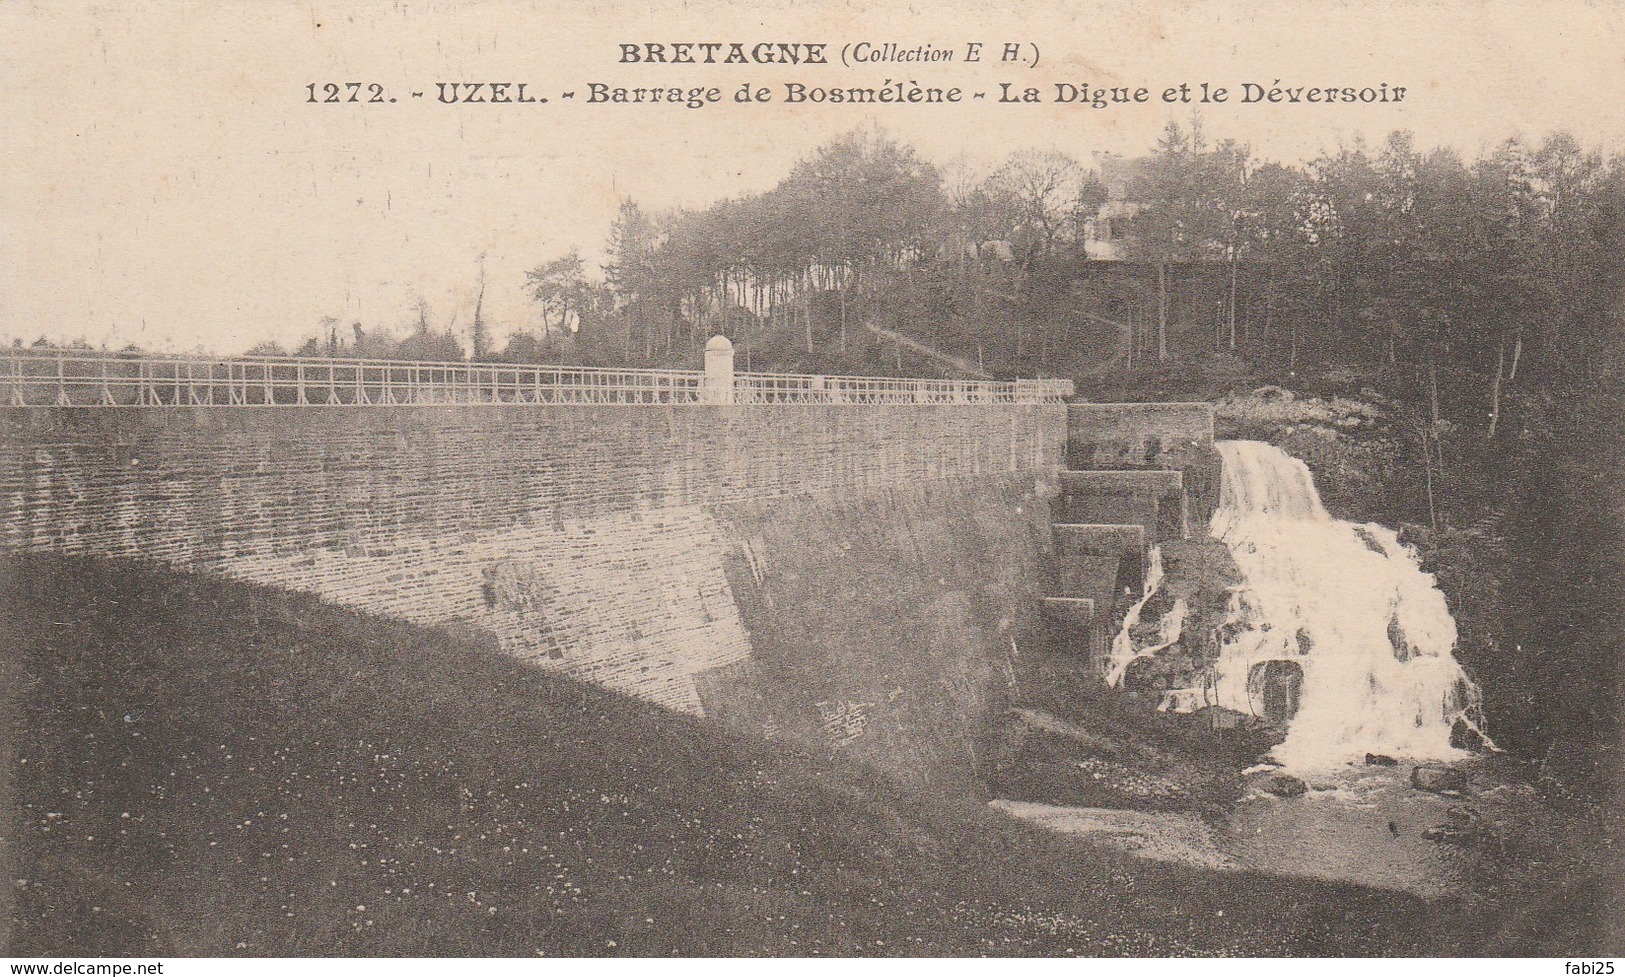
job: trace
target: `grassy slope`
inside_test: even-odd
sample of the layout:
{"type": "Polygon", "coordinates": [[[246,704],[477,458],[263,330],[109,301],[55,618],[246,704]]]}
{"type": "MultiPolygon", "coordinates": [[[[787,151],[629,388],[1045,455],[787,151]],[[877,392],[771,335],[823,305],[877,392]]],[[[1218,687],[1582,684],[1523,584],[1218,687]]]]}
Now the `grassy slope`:
{"type": "Polygon", "coordinates": [[[1427,935],[1419,903],[1349,888],[1163,868],[1036,832],[970,802],[906,792],[863,769],[729,736],[707,721],[678,716],[516,663],[456,636],[357,615],[307,598],[216,580],[80,559],[26,558],[0,564],[1,648],[21,675],[5,714],[14,736],[16,871],[14,954],[529,955],[533,954],[1408,953],[1450,950],[1427,935]]]}

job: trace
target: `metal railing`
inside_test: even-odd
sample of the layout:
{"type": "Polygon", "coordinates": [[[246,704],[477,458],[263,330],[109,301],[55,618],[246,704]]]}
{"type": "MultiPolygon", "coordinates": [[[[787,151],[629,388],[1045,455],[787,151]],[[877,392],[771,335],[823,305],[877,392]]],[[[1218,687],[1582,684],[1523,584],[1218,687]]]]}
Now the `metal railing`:
{"type": "Polygon", "coordinates": [[[1073,392],[1072,382],[1063,380],[1016,381],[1010,382],[971,380],[802,375],[762,373],[742,373],[735,376],[734,403],[944,404],[991,404],[1059,402],[1073,392]]]}
{"type": "MultiPolygon", "coordinates": [[[[326,405],[577,404],[684,404],[705,402],[705,373],[698,371],[646,370],[516,364],[273,357],[218,358],[134,356],[93,352],[9,350],[0,373],[0,402],[10,406],[103,407],[326,405]]],[[[993,404],[1058,402],[1072,393],[1072,383],[1064,380],[990,381],[740,373],[734,375],[732,402],[750,404],[993,404]]]]}

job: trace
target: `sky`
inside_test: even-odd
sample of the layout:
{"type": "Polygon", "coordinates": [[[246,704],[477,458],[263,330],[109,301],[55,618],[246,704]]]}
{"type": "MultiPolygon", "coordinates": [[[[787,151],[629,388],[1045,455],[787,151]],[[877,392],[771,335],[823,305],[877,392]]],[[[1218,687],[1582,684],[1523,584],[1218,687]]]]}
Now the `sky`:
{"type": "Polygon", "coordinates": [[[326,317],[403,330],[420,295],[439,326],[467,330],[483,261],[486,315],[502,333],[538,326],[539,314],[524,292],[524,270],[577,247],[595,266],[619,202],[630,197],[648,209],[698,205],[769,188],[815,146],[853,128],[879,125],[935,162],[986,165],[1017,149],[1142,154],[1171,117],[1187,121],[1194,106],[1161,103],[1164,88],[1207,81],[1233,90],[1230,103],[1199,106],[1209,134],[1248,142],[1260,158],[1298,163],[1355,138],[1409,128],[1422,146],[1447,145],[1471,156],[1512,135],[1535,139],[1561,128],[1610,153],[1625,147],[1625,3],[1554,0],[1513,5],[1464,0],[1376,4],[1297,0],[1036,2],[1013,14],[1002,3],[798,0],[790,4],[600,0],[592,3],[438,2],[79,3],[14,0],[0,5],[4,136],[0,148],[0,342],[38,338],[231,355],[267,339],[294,346],[326,317]],[[619,44],[680,41],[824,43],[833,58],[848,44],[984,48],[981,63],[836,65],[621,65],[619,44]],[[785,82],[834,87],[877,86],[889,79],[966,91],[960,105],[786,105],[785,82]],[[1382,105],[1239,104],[1242,83],[1274,87],[1396,85],[1409,89],[1403,103],[1382,105]],[[724,101],[705,106],[587,104],[593,82],[614,86],[719,87],[724,101]],[[437,82],[521,82],[546,104],[440,104],[437,82]],[[1150,103],[1097,109],[1048,101],[1058,84],[1148,87],[1150,103]],[[376,82],[394,104],[309,104],[307,84],[376,82]],[[1042,105],[999,104],[999,83],[1041,89],[1042,105]],[[772,92],[769,104],[735,104],[732,95],[743,83],[772,92]],[[1022,44],[1028,63],[997,61],[1007,42],[1022,44]]]}

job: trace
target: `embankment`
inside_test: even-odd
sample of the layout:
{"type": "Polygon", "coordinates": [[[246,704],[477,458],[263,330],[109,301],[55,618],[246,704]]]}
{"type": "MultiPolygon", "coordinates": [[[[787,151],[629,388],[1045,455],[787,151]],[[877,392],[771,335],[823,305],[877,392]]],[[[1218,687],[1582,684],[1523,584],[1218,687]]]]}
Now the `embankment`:
{"type": "Polygon", "coordinates": [[[753,651],[750,658],[702,677],[706,710],[770,737],[788,733],[798,742],[828,744],[911,782],[970,785],[983,779],[981,756],[990,718],[1011,704],[1021,655],[1035,653],[1046,638],[1039,615],[1050,550],[1046,479],[1014,477],[900,487],[849,497],[798,498],[720,507],[715,518],[731,546],[726,563],[728,580],[753,651]]]}
{"type": "Polygon", "coordinates": [[[759,734],[844,750],[911,780],[974,781],[977,731],[1008,689],[1012,657],[1031,641],[1048,540],[1047,479],[1061,463],[1066,423],[1064,406],[481,406],[474,407],[52,408],[6,409],[0,455],[0,543],[6,551],[133,557],[319,595],[337,603],[422,624],[462,624],[491,633],[507,653],[682,712],[712,714],[759,734]]]}
{"type": "Polygon", "coordinates": [[[1446,952],[1419,901],[1349,887],[1152,865],[1019,824],[950,791],[905,789],[887,778],[583,684],[439,632],[331,606],[310,597],[125,562],[28,555],[0,560],[0,650],[21,679],[20,712],[3,716],[17,742],[13,887],[20,926],[8,951],[20,956],[919,955],[1278,955],[1446,952]]]}

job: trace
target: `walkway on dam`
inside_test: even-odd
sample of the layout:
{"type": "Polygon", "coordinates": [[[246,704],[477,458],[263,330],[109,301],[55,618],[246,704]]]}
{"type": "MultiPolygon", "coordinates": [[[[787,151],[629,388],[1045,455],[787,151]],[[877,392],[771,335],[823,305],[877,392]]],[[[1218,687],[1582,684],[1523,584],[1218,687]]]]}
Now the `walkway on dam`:
{"type": "Polygon", "coordinates": [[[1072,381],[1051,379],[1004,381],[733,372],[731,345],[708,347],[706,371],[684,371],[469,362],[433,362],[283,357],[153,357],[103,353],[11,350],[0,363],[0,404],[16,407],[313,406],[336,405],[400,406],[474,404],[1024,404],[1059,403],[1074,393],[1072,381]]]}

